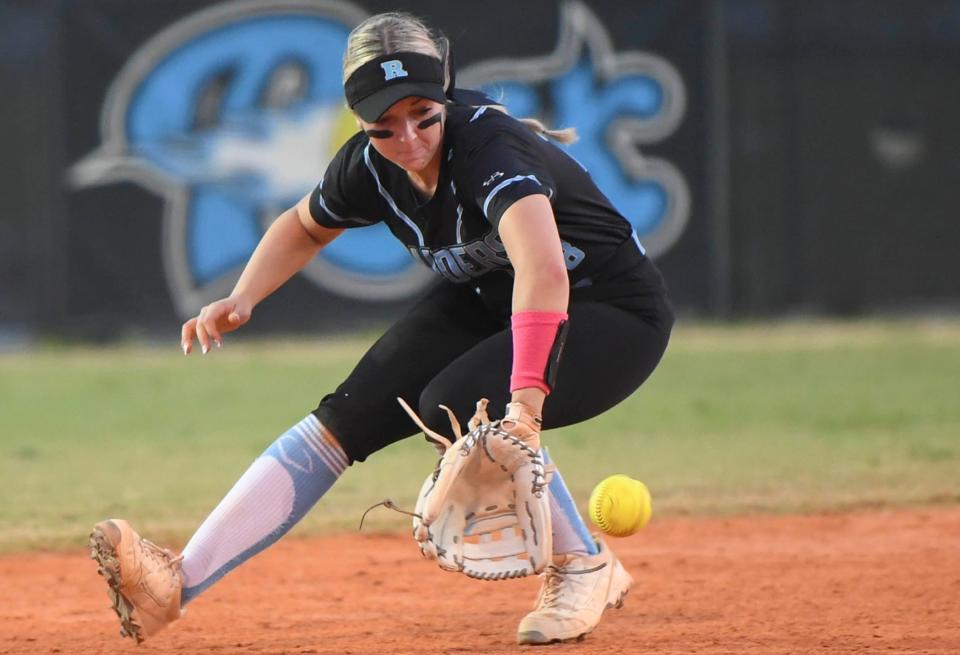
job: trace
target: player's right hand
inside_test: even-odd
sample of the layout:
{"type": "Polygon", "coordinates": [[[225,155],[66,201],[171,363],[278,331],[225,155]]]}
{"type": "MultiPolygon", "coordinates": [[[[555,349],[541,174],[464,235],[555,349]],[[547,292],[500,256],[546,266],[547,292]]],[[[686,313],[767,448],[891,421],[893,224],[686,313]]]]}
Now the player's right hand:
{"type": "Polygon", "coordinates": [[[216,301],[202,308],[197,316],[188,320],[183,324],[181,332],[181,345],[185,356],[192,351],[194,339],[198,341],[204,354],[210,351],[212,345],[222,347],[222,335],[237,329],[248,321],[252,313],[252,304],[245,300],[237,297],[228,297],[216,301]]]}

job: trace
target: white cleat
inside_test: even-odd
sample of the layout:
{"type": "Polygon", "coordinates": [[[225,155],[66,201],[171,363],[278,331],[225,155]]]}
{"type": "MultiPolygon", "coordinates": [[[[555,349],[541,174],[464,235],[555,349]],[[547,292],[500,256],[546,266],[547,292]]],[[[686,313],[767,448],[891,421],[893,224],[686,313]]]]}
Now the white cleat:
{"type": "Polygon", "coordinates": [[[138,644],[181,616],[185,610],[180,607],[183,578],[180,564],[182,559],[142,538],[122,519],[111,519],[97,523],[90,537],[91,556],[99,565],[98,571],[107,580],[109,597],[121,623],[121,636],[133,638],[138,644]]]}
{"type": "Polygon", "coordinates": [[[534,610],[522,619],[518,627],[517,640],[519,644],[544,644],[582,638],[597,626],[604,610],[610,607],[620,608],[624,598],[633,584],[633,579],[603,541],[598,540],[599,554],[589,556],[557,555],[542,575],[543,581],[534,610]]]}

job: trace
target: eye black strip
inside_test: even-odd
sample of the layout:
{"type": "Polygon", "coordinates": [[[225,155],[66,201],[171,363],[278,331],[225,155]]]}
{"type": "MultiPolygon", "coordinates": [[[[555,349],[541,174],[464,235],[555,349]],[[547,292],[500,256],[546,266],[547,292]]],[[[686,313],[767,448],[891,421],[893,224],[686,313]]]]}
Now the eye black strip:
{"type": "MultiPolygon", "coordinates": [[[[378,139],[387,139],[394,136],[394,132],[391,130],[368,129],[364,130],[368,137],[378,139]]],[[[442,112],[438,112],[417,124],[417,128],[423,130],[428,128],[438,123],[442,120],[442,112]]]]}
{"type": "Polygon", "coordinates": [[[418,129],[424,130],[441,121],[442,117],[442,112],[438,112],[430,117],[422,121],[417,125],[418,129]]]}

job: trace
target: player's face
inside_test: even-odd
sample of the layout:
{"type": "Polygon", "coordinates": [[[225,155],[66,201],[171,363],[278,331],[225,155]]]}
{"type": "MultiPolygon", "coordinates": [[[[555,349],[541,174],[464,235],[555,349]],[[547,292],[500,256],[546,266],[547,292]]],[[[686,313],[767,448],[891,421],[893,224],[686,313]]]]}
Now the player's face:
{"type": "Polygon", "coordinates": [[[373,146],[382,156],[406,170],[412,172],[419,172],[425,169],[435,158],[442,142],[443,131],[444,105],[425,98],[408,97],[393,104],[377,122],[369,123],[358,118],[359,125],[368,135],[373,146]]]}

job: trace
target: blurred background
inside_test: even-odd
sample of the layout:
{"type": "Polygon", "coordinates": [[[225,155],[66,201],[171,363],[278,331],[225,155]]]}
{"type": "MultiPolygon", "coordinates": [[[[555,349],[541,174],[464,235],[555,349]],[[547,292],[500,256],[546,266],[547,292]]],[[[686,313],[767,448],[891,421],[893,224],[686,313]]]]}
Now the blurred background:
{"type": "MultiPolygon", "coordinates": [[[[644,480],[652,489],[657,515],[808,511],[959,503],[960,389],[960,0],[704,0],[412,2],[318,0],[0,0],[0,480],[0,551],[80,545],[95,520],[122,515],[158,543],[180,544],[263,448],[343,379],[382,329],[432,278],[381,226],[349,231],[258,308],[250,324],[210,357],[180,355],[179,324],[206,303],[228,293],[267,225],[318,183],[329,159],[357,127],[342,102],[341,56],[349,30],[368,15],[396,8],[416,12],[453,40],[459,85],[487,90],[516,114],[578,129],[581,139],[569,148],[628,219],[666,276],[680,318],[663,363],[640,391],[601,417],[551,433],[549,447],[575,497],[584,502],[595,482],[617,471],[644,480]]],[[[407,439],[351,469],[297,531],[353,530],[362,511],[386,497],[409,507],[434,454],[420,439],[407,439]]],[[[369,519],[372,529],[406,529],[407,519],[388,512],[369,519]]]]}
{"type": "MultiPolygon", "coordinates": [[[[85,341],[176,334],[180,321],[229,290],[269,221],[317,183],[330,157],[355,128],[342,102],[340,59],[347,32],[367,15],[394,8],[415,12],[449,35],[455,47],[458,85],[485,88],[518,115],[538,115],[555,126],[577,126],[582,138],[571,150],[625,214],[664,270],[681,317],[705,318],[853,317],[954,314],[960,305],[960,157],[960,0],[764,0],[500,1],[473,4],[433,1],[243,0],[221,3],[179,0],[1,0],[0,13],[0,341],[19,345],[41,336],[85,341]]],[[[381,226],[353,231],[265,303],[247,332],[325,334],[384,323],[430,279],[381,226]]]]}

